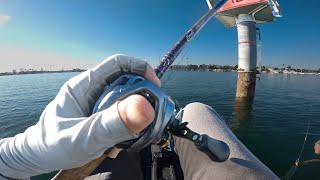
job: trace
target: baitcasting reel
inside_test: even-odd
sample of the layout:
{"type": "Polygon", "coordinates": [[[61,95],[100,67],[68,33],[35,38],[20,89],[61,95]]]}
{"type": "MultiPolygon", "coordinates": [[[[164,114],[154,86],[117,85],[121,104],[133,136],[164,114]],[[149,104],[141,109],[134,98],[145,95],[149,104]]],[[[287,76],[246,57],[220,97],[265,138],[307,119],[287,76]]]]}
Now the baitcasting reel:
{"type": "Polygon", "coordinates": [[[116,145],[116,147],[125,149],[128,151],[139,151],[143,148],[151,144],[156,144],[163,148],[168,147],[173,135],[184,138],[194,142],[196,147],[201,151],[208,155],[212,160],[220,162],[227,160],[230,154],[230,151],[228,145],[221,141],[213,139],[206,135],[201,135],[190,130],[187,126],[187,122],[182,123],[183,110],[178,107],[168,95],[167,97],[160,88],[152,82],[140,76],[130,75],[122,75],[115,81],[106,88],[94,106],[93,113],[99,112],[109,107],[117,101],[122,100],[133,94],[138,94],[144,96],[151,104],[155,110],[155,120],[144,130],[140,133],[138,138],[121,143],[116,145]]]}

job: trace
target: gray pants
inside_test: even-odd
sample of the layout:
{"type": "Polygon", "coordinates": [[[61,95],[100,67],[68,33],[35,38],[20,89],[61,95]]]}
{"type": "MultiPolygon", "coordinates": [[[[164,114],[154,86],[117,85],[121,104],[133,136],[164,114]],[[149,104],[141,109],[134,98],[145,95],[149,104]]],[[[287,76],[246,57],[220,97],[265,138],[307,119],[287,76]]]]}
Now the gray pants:
{"type": "MultiPolygon", "coordinates": [[[[193,143],[187,140],[179,138],[174,138],[175,145],[175,149],[180,159],[180,163],[186,180],[202,180],[221,179],[225,180],[240,179],[269,179],[280,179],[262,163],[240,142],[223,121],[221,117],[209,106],[199,103],[193,103],[186,106],[184,109],[185,110],[183,120],[189,122],[188,127],[194,131],[202,134],[206,134],[213,138],[226,142],[230,148],[231,153],[229,158],[226,162],[220,163],[211,161],[205,154],[197,150],[193,143]]],[[[116,159],[107,159],[98,167],[93,175],[86,179],[110,179],[114,180],[123,179],[135,179],[139,180],[143,179],[142,172],[140,168],[140,161],[138,153],[129,153],[122,151],[116,159]]]]}

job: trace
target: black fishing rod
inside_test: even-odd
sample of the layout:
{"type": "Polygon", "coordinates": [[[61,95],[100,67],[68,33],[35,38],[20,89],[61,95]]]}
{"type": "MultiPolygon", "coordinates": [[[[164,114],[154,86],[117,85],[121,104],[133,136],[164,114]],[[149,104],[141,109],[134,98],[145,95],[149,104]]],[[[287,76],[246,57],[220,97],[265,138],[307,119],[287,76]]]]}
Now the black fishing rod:
{"type": "MultiPolygon", "coordinates": [[[[155,110],[156,118],[151,125],[141,132],[139,138],[118,144],[113,148],[108,149],[104,155],[97,159],[81,167],[69,170],[61,170],[53,179],[57,180],[70,178],[75,179],[84,179],[109,155],[118,149],[125,149],[128,151],[138,151],[150,144],[156,144],[163,148],[168,147],[173,135],[179,137],[192,141],[199,150],[208,155],[211,160],[218,162],[222,162],[227,160],[230,154],[230,150],[227,144],[223,142],[212,138],[205,134],[199,134],[190,130],[187,126],[187,122],[182,123],[183,110],[178,107],[170,97],[165,94],[158,86],[143,77],[128,74],[120,77],[107,87],[96,103],[92,113],[100,112],[109,107],[116,102],[124,99],[134,94],[139,94],[145,97],[151,103],[155,110]]],[[[213,17],[228,0],[222,0],[212,8],[184,34],[174,46],[162,59],[159,65],[154,69],[157,76],[160,79],[174,61],[206,23],[213,17]]]]}

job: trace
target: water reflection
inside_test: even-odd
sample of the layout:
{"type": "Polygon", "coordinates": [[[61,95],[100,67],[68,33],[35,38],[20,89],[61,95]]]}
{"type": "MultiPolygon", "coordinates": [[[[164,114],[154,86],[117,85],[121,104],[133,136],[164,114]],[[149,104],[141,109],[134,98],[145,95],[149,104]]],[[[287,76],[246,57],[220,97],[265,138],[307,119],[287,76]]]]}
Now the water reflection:
{"type": "Polygon", "coordinates": [[[242,98],[237,98],[235,101],[233,108],[232,120],[231,120],[230,124],[230,128],[234,131],[238,131],[241,129],[245,128],[250,122],[252,118],[252,114],[251,113],[253,109],[252,104],[253,106],[253,100],[250,100],[242,98]]]}

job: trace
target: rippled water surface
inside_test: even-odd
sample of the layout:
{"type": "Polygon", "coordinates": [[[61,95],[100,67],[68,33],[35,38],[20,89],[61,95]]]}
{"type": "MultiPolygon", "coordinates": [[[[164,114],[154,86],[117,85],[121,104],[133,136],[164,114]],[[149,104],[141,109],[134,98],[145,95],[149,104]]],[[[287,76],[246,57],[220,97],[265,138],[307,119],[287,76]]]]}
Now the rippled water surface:
{"type": "MultiPolygon", "coordinates": [[[[235,96],[237,73],[191,72],[171,72],[167,73],[163,79],[163,89],[183,106],[191,102],[201,102],[212,106],[216,111],[222,115],[233,131],[242,142],[265,164],[280,177],[284,176],[299,154],[304,138],[308,121],[311,120],[309,137],[304,151],[302,157],[303,160],[317,158],[313,153],[313,146],[314,142],[320,139],[320,76],[273,74],[261,74],[261,81],[257,81],[256,96],[252,106],[245,105],[235,102],[235,96]]],[[[11,136],[23,131],[28,127],[35,124],[46,106],[55,96],[65,81],[78,74],[76,73],[58,73],[56,74],[42,74],[11,76],[4,76],[0,77],[0,138],[11,136]]],[[[311,164],[298,169],[294,179],[318,179],[320,164],[311,164]]],[[[48,177],[43,175],[41,178],[48,177]]]]}

